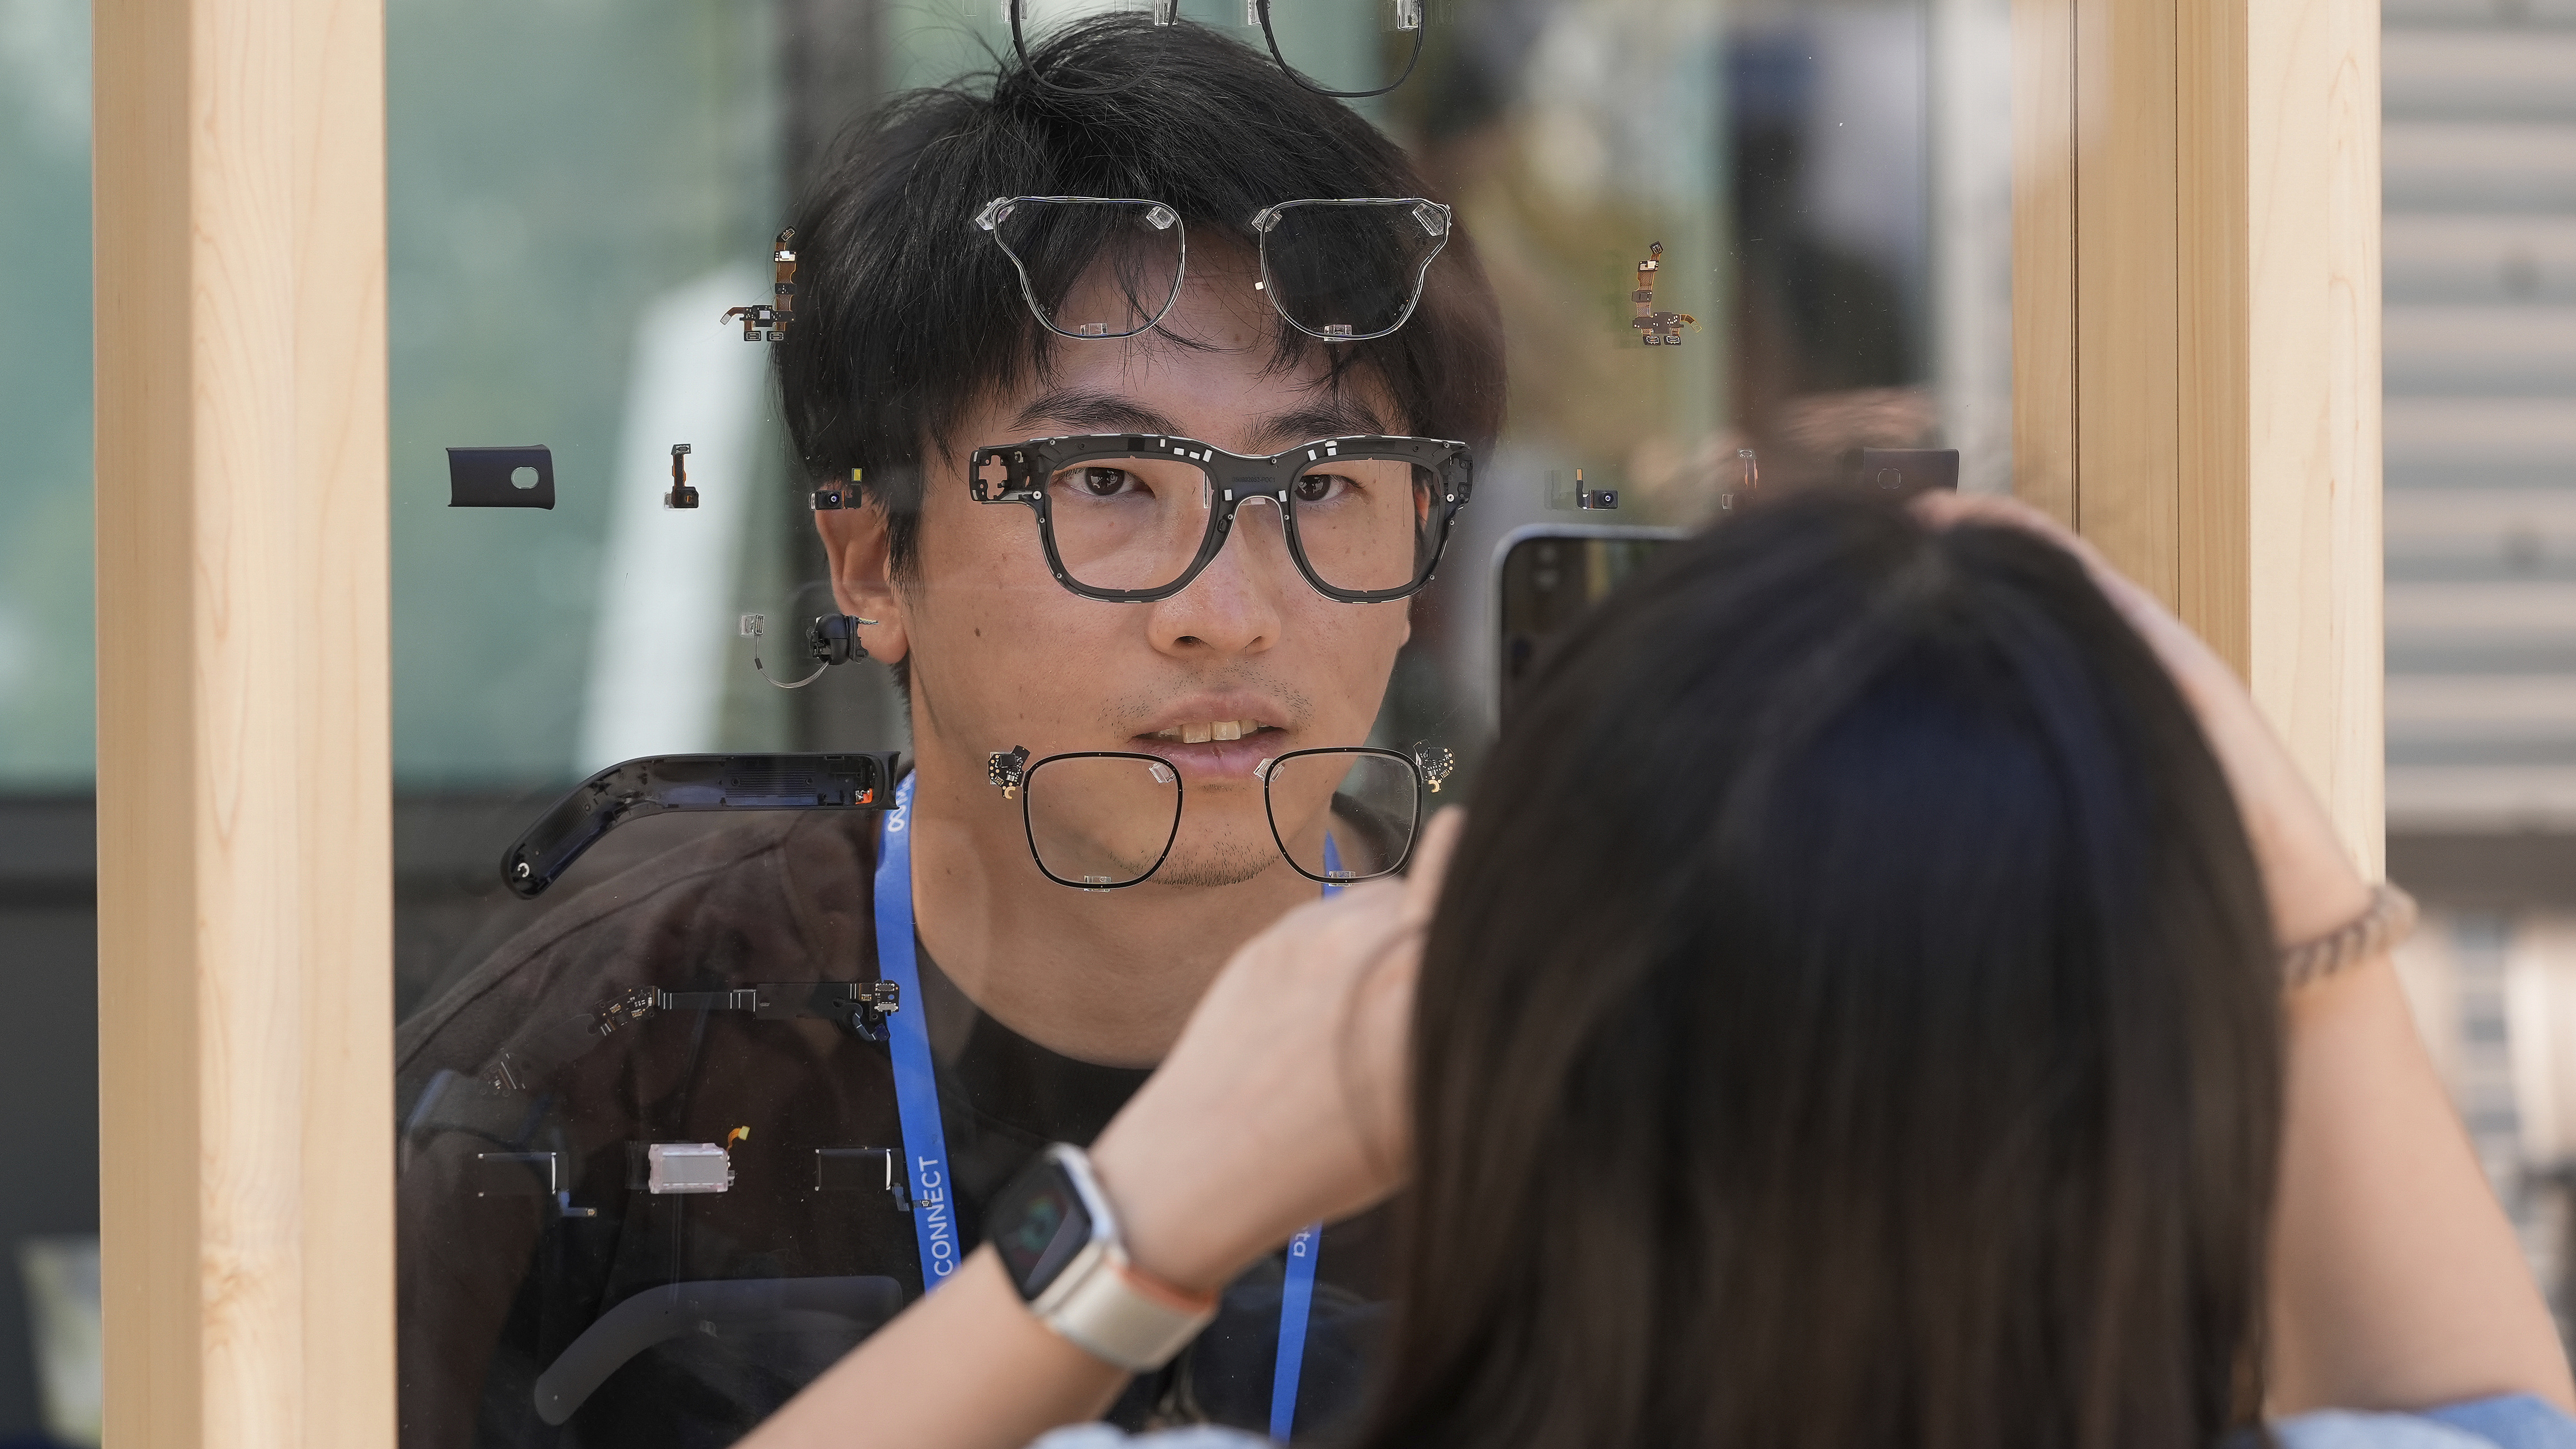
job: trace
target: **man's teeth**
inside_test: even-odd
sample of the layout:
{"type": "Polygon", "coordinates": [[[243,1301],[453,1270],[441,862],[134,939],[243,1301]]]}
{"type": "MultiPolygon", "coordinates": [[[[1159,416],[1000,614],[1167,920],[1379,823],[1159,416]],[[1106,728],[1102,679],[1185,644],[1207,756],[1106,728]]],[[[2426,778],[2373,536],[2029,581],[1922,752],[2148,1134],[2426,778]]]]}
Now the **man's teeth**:
{"type": "Polygon", "coordinates": [[[1156,732],[1154,738],[1173,739],[1186,744],[1207,743],[1213,741],[1236,741],[1263,728],[1258,722],[1250,720],[1228,720],[1205,723],[1191,723],[1156,732]]]}

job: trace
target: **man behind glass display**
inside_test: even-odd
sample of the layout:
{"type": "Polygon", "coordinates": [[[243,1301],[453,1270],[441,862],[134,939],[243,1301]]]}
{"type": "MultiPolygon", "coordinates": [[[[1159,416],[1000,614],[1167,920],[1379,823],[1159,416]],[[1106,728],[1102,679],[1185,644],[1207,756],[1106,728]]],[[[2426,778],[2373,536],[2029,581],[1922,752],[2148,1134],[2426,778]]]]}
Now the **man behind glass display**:
{"type": "MultiPolygon", "coordinates": [[[[1254,762],[1298,749],[1364,743],[1409,630],[1407,602],[1345,603],[1318,592],[1289,557],[1277,509],[1256,505],[1188,587],[1155,602],[1080,597],[1052,576],[1032,510],[969,496],[970,450],[1068,434],[1172,435],[1257,457],[1320,438],[1399,434],[1491,445],[1504,397],[1497,305],[1463,236],[1431,264],[1412,320],[1381,340],[1323,343],[1288,326],[1257,283],[1254,212],[1293,198],[1422,197],[1426,189],[1396,147],[1344,108],[1299,89],[1257,53],[1205,28],[1107,16],[1066,32],[980,94],[939,90],[899,99],[846,139],[796,221],[801,262],[791,335],[777,349],[789,431],[813,481],[865,476],[856,507],[817,513],[839,601],[907,690],[916,774],[909,821],[921,991],[901,1007],[928,1025],[962,1247],[980,1241],[983,1202],[1048,1141],[1086,1142],[1144,1079],[1233,947],[1318,890],[1273,843],[1254,762]],[[1187,228],[1186,284],[1158,326],[1131,338],[1062,338],[1038,324],[1008,257],[973,219],[996,196],[1144,197],[1169,205],[1187,228]],[[1018,803],[987,782],[987,755],[1012,748],[1149,752],[1179,764],[1187,802],[1168,860],[1140,886],[1088,893],[1049,883],[1033,862],[1018,803]]],[[[901,1145],[887,1048],[824,1023],[674,1012],[602,1038],[566,1027],[621,993],[875,977],[877,815],[763,816],[597,884],[517,938],[402,1027],[402,1410],[406,1445],[730,1442],[782,1402],[868,1327],[843,1315],[674,1308],[689,1330],[641,1342],[559,1425],[535,1410],[573,1346],[611,1310],[674,1282],[891,1277],[908,1299],[922,1282],[913,1220],[890,1193],[821,1180],[816,1153],[901,1145]],[[724,1194],[657,1195],[633,1189],[645,1143],[727,1142],[742,1127],[724,1194]],[[499,1152],[554,1152],[550,1196],[492,1191],[499,1152]]],[[[1205,1418],[1269,1428],[1283,1288],[1277,1261],[1236,1284],[1217,1323],[1169,1369],[1137,1380],[1113,1418],[1205,1418]]],[[[1323,1424],[1355,1393],[1382,1242],[1369,1218],[1328,1234],[1296,1405],[1300,1431],[1323,1424]]],[[[1105,263],[1087,271],[1061,313],[1118,290],[1105,263]]],[[[1114,497],[1130,480],[1086,472],[1078,485],[1114,497]]]]}

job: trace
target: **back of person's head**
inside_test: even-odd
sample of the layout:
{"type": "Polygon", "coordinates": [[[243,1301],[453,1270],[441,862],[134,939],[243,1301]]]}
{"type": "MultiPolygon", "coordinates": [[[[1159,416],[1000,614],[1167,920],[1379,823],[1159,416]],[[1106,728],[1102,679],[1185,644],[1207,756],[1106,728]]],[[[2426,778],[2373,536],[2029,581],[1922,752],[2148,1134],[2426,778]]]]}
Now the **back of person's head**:
{"type": "MultiPolygon", "coordinates": [[[[798,291],[791,337],[776,349],[789,431],[803,467],[815,479],[844,479],[862,467],[869,496],[888,507],[894,567],[911,567],[926,449],[954,448],[953,430],[974,403],[1046,374],[1056,346],[1178,345],[1163,335],[1059,343],[1032,317],[1009,257],[972,220],[992,199],[1019,196],[1081,196],[1162,201],[1185,225],[1190,269],[1246,261],[1258,250],[1252,216],[1276,202],[1306,198],[1437,196],[1394,142],[1344,105],[1301,88],[1269,57],[1213,28],[1187,20],[1161,26],[1130,12],[1084,19],[1031,44],[1027,67],[1007,59],[993,74],[897,97],[841,137],[797,212],[798,291]]],[[[1397,429],[1489,447],[1500,428],[1505,389],[1498,304],[1463,226],[1453,225],[1410,320],[1385,338],[1324,344],[1279,320],[1268,344],[1282,377],[1317,348],[1326,349],[1328,387],[1363,375],[1384,389],[1397,429]]],[[[1035,285],[1060,289],[1076,273],[1053,267],[1035,285]]]]}
{"type": "Polygon", "coordinates": [[[1423,962],[1415,1034],[1417,1178],[1404,1206],[1406,1268],[1378,1406],[1362,1441],[1388,1449],[1696,1446],[1971,1449],[2203,1445],[2257,1414],[2264,1249],[2280,1103],[2277,1001],[2261,887],[2225,780],[2167,674],[2070,557],[2030,533],[1984,525],[1937,531],[1892,506],[1811,497],[1756,511],[1686,543],[1555,646],[1481,777],[1423,962]]]}

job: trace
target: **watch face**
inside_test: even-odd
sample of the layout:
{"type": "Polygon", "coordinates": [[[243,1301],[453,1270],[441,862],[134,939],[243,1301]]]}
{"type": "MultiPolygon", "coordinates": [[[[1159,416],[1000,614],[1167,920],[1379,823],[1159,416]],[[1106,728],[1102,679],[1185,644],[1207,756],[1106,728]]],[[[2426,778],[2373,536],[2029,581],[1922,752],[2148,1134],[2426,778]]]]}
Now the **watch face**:
{"type": "Polygon", "coordinates": [[[1078,1192],[1062,1167],[1051,1158],[1043,1158],[1026,1170],[1008,1189],[993,1218],[993,1243],[1024,1298],[1037,1298],[1090,1239],[1092,1224],[1078,1192]]]}

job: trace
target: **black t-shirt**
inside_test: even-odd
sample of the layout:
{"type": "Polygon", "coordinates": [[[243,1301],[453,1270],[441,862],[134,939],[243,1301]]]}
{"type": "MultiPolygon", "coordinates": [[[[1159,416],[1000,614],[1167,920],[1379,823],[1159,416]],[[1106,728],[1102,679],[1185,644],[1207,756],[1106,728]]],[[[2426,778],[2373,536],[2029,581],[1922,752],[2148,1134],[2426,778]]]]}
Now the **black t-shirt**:
{"type": "MultiPolygon", "coordinates": [[[[823,1018],[768,1019],[732,1010],[668,1010],[600,1035],[601,1008],[642,988],[706,993],[769,983],[874,980],[874,815],[835,812],[768,816],[688,844],[592,887],[506,945],[400,1027],[396,1064],[402,1120],[399,1238],[402,1439],[406,1448],[723,1445],[740,1437],[921,1290],[916,1238],[902,1193],[901,1143],[887,1047],[823,1018]],[[646,1144],[728,1142],[731,1188],[704,1194],[646,1192],[646,1144]]],[[[1148,1073],[1078,1061],[1038,1046],[981,1012],[922,952],[920,1002],[933,1047],[962,1248],[981,1243],[984,1204],[1049,1141],[1090,1142],[1148,1073]]],[[[1218,1320],[1170,1368],[1132,1383],[1110,1416],[1127,1427],[1205,1420],[1267,1430],[1284,1260],[1276,1253],[1227,1288],[1218,1320]]],[[[1357,1402],[1386,1256],[1379,1213],[1326,1232],[1300,1379],[1298,1430],[1336,1421],[1357,1402]]]]}

